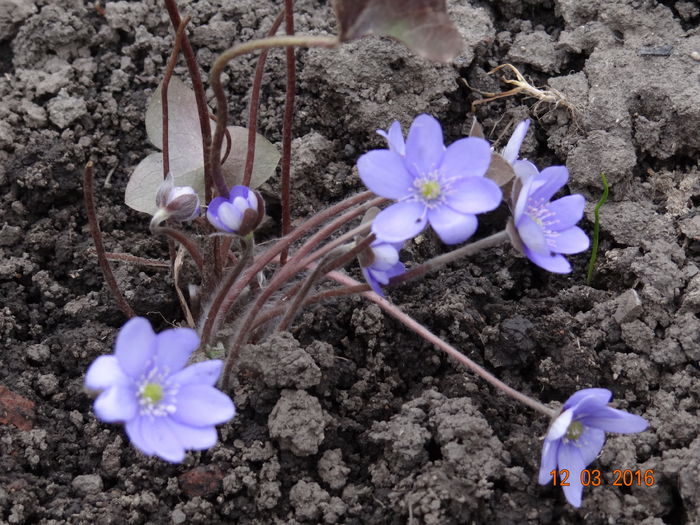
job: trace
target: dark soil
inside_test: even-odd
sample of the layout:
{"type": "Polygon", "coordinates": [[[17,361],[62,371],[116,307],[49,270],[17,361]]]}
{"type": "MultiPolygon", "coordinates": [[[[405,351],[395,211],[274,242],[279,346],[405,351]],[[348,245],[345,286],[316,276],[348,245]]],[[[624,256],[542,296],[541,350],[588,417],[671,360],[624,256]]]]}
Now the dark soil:
{"type": "MultiPolygon", "coordinates": [[[[96,162],[98,210],[108,250],[164,260],[168,246],[148,234],[147,217],[124,206],[123,194],[130,172],[150,150],[143,123],[146,100],[159,81],[173,40],[167,17],[157,0],[109,2],[102,6],[79,0],[0,0],[0,360],[0,521],[13,524],[178,523],[493,523],[700,524],[700,212],[700,10],[696,2],[675,0],[452,0],[448,6],[468,45],[452,66],[436,66],[413,56],[397,42],[371,37],[333,50],[298,51],[298,91],[294,149],[294,214],[302,218],[362,188],[353,166],[359,154],[383,142],[373,131],[399,119],[405,127],[422,111],[442,120],[448,142],[466,134],[471,124],[470,103],[478,97],[457,79],[490,92],[505,88],[486,71],[511,61],[536,85],[558,89],[576,109],[555,107],[517,96],[478,106],[477,115],[499,148],[516,122],[529,115],[535,119],[521,153],[541,166],[565,163],[571,172],[569,190],[585,194],[589,202],[582,226],[591,233],[593,204],[601,194],[600,172],[604,170],[612,187],[610,201],[602,208],[600,265],[591,287],[584,284],[587,253],[571,257],[575,270],[568,276],[548,275],[505,246],[486,251],[412,285],[389,291],[391,301],[513,386],[546,402],[561,402],[578,389],[595,386],[612,389],[618,407],[645,416],[651,427],[636,435],[611,435],[593,467],[604,472],[604,485],[586,489],[581,510],[567,505],[559,487],[537,485],[541,439],[549,423],[486,385],[359,297],[308,309],[289,334],[281,334],[245,352],[233,395],[240,414],[220,430],[221,443],[211,451],[190,454],[181,466],[142,456],[130,446],[122,428],[95,420],[82,376],[92,359],[108,352],[124,319],[107,290],[93,254],[81,197],[82,168],[90,158],[96,162]],[[615,469],[654,470],[654,486],[613,487],[615,469]]],[[[269,0],[180,2],[183,12],[192,15],[190,35],[204,71],[226,46],[265,34],[281,6],[269,0]]],[[[115,272],[129,302],[160,329],[183,320],[168,272],[118,263],[115,272]]],[[[279,144],[284,93],[284,52],[270,52],[261,105],[260,132],[279,144]]],[[[243,124],[255,55],[234,62],[226,72],[232,123],[243,124]]],[[[297,0],[297,31],[334,33],[330,6],[319,0],[297,0]]],[[[404,250],[409,265],[446,250],[428,231],[404,250]]],[[[477,238],[498,231],[505,217],[503,210],[482,218],[477,238]]],[[[278,203],[276,180],[263,188],[274,218],[278,203]]]]}

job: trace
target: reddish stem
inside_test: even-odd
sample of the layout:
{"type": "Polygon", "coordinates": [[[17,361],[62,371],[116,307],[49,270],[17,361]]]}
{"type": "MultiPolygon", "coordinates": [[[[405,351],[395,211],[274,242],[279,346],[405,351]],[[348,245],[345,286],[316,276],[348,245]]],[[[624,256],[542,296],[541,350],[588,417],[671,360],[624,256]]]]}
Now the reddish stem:
{"type": "Polygon", "coordinates": [[[84,200],[86,210],[91,234],[95,247],[97,258],[105,280],[118,306],[127,317],[131,318],[135,317],[135,313],[124,297],[117,283],[107,259],[101,232],[97,218],[96,210],[94,202],[93,178],[93,164],[90,160],[86,165],[84,172],[83,186],[84,200]]]}
{"type": "MultiPolygon", "coordinates": [[[[286,47],[286,85],[284,115],[282,137],[281,184],[282,230],[282,234],[286,235],[291,229],[291,205],[290,201],[291,153],[292,131],[294,112],[296,81],[296,64],[294,47],[286,47]]],[[[285,30],[288,36],[294,35],[294,20],[293,16],[294,0],[285,0],[285,30]]],[[[287,250],[280,254],[280,264],[285,265],[287,257],[287,250]]]]}
{"type": "MultiPolygon", "coordinates": [[[[370,198],[374,193],[366,191],[343,201],[314,215],[286,236],[276,241],[274,245],[254,259],[254,261],[230,289],[221,289],[212,302],[211,306],[204,313],[200,321],[202,345],[209,344],[220,322],[225,316],[244,288],[249,285],[264,268],[271,261],[294,242],[299,239],[310,230],[323,223],[331,217],[363,202],[370,198]]],[[[363,213],[367,205],[355,209],[333,221],[331,225],[339,223],[341,225],[359,214],[363,213]]],[[[335,230],[326,226],[323,230],[326,237],[335,230]]],[[[304,255],[315,246],[311,244],[308,248],[302,247],[304,255]]],[[[316,234],[312,239],[317,239],[320,234],[316,234]]],[[[369,207],[374,203],[370,202],[369,207]]]]}
{"type": "MultiPolygon", "coordinates": [[[[211,155],[212,139],[211,128],[209,118],[209,110],[206,101],[205,93],[199,69],[194,52],[186,33],[183,33],[182,42],[182,49],[192,82],[196,100],[203,145],[203,165],[205,185],[205,199],[206,203],[210,202],[212,197],[211,190],[213,183],[213,177],[211,163],[211,155]]],[[[168,12],[172,24],[175,29],[179,28],[181,21],[181,17],[175,0],[164,0],[165,6],[168,12]]],[[[222,196],[228,195],[227,191],[222,192],[217,180],[217,187],[222,196]]],[[[224,182],[223,189],[227,188],[224,182]]]]}
{"type": "MultiPolygon", "coordinates": [[[[257,62],[254,78],[251,90],[251,96],[249,108],[248,127],[247,149],[243,180],[241,185],[250,186],[251,181],[255,155],[255,150],[257,127],[257,121],[262,80],[269,49],[262,49],[257,62]]],[[[267,34],[268,37],[275,35],[278,30],[285,15],[283,10],[277,16],[267,34]]]]}
{"type": "Polygon", "coordinates": [[[175,68],[182,44],[182,39],[185,28],[192,18],[188,16],[182,20],[177,28],[172,52],[167,64],[161,86],[162,125],[162,146],[163,168],[163,178],[165,179],[170,171],[169,166],[169,109],[168,96],[167,96],[169,84],[175,68]]]}

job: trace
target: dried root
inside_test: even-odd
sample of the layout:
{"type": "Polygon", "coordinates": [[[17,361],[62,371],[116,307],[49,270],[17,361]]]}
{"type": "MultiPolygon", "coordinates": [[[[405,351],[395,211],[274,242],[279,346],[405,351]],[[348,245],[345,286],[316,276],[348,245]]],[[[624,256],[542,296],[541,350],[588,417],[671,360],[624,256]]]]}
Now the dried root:
{"type": "Polygon", "coordinates": [[[494,100],[519,94],[523,94],[528,98],[536,98],[537,102],[533,108],[533,112],[537,113],[539,107],[543,104],[553,105],[552,110],[556,109],[561,106],[567,108],[575,122],[580,113],[579,109],[566,99],[562,93],[554,89],[546,89],[538,88],[530,84],[524,77],[517,68],[512,65],[507,63],[499,66],[486,73],[491,75],[505,68],[509,69],[515,76],[515,79],[501,77],[502,81],[515,87],[505,92],[497,93],[485,92],[470,86],[465,79],[460,79],[466,87],[487,97],[473,102],[471,108],[473,113],[477,105],[493,101],[494,100]]]}

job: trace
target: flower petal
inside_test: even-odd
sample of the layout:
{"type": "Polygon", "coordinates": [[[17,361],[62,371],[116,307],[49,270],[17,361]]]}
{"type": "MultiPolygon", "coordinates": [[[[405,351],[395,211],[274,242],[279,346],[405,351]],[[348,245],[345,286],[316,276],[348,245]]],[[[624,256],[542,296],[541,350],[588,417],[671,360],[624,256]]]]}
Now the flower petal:
{"type": "Polygon", "coordinates": [[[531,262],[550,272],[563,274],[571,272],[571,266],[567,260],[561,255],[557,254],[545,255],[536,253],[530,250],[525,246],[525,254],[531,262]]]}
{"type": "Polygon", "coordinates": [[[399,260],[399,253],[391,243],[380,243],[375,246],[371,246],[375,259],[371,267],[381,270],[386,270],[396,264],[399,260]]]}
{"type": "Polygon", "coordinates": [[[516,225],[517,230],[520,237],[526,248],[535,253],[543,255],[549,255],[551,252],[547,242],[547,238],[541,226],[536,222],[527,214],[523,214],[516,225]]]}
{"type": "Polygon", "coordinates": [[[172,427],[168,417],[154,417],[147,419],[145,417],[140,426],[140,431],[147,448],[155,455],[167,461],[174,463],[179,463],[185,458],[185,450],[172,427]]]}
{"type": "Polygon", "coordinates": [[[547,237],[551,250],[556,253],[571,254],[579,253],[588,249],[590,241],[587,235],[578,227],[575,226],[565,230],[556,232],[551,232],[547,237]]]}
{"type": "Polygon", "coordinates": [[[553,477],[551,473],[557,466],[558,449],[562,441],[558,439],[556,440],[545,440],[542,451],[541,463],[540,467],[538,480],[539,484],[544,485],[548,484],[553,477]]]}
{"type": "Polygon", "coordinates": [[[547,441],[553,441],[561,439],[565,435],[574,415],[574,411],[570,409],[563,411],[551,424],[545,439],[547,441]]]}
{"type": "Polygon", "coordinates": [[[583,487],[581,480],[581,473],[585,466],[580,452],[577,446],[573,443],[566,443],[562,442],[559,448],[557,462],[559,470],[565,469],[569,471],[569,475],[567,480],[568,486],[562,486],[567,501],[572,505],[576,507],[580,507],[581,503],[583,487]]]}
{"type": "Polygon", "coordinates": [[[470,176],[451,183],[451,192],[446,197],[446,204],[453,209],[462,213],[475,214],[490,211],[498,207],[502,200],[502,192],[496,183],[490,179],[477,176],[470,176]]]}
{"type": "Polygon", "coordinates": [[[241,225],[243,220],[243,215],[231,202],[225,201],[218,206],[218,219],[224,226],[225,231],[233,232],[237,232],[241,225]]]}
{"type": "Polygon", "coordinates": [[[410,194],[414,178],[406,168],[403,158],[393,151],[387,150],[372,150],[360,157],[357,162],[357,166],[360,178],[368,189],[380,196],[393,199],[400,199],[410,194]]]}
{"type": "Polygon", "coordinates": [[[487,171],[491,160],[491,150],[488,142],[484,139],[473,137],[468,137],[456,141],[449,146],[444,152],[439,170],[443,179],[447,179],[469,177],[483,177],[487,171]]]}
{"type": "Polygon", "coordinates": [[[160,333],[156,337],[156,344],[155,365],[163,371],[167,371],[169,375],[180,371],[185,365],[190,356],[199,345],[200,340],[195,331],[189,328],[176,328],[166,330],[160,333]]]}
{"type": "Polygon", "coordinates": [[[440,123],[433,117],[429,115],[423,114],[416,117],[411,126],[408,135],[406,143],[406,165],[413,175],[427,174],[435,170],[439,167],[443,154],[445,150],[442,131],[440,123]]]}
{"type": "Polygon", "coordinates": [[[533,187],[530,194],[531,199],[540,200],[544,202],[550,201],[553,195],[557,193],[568,181],[569,174],[566,166],[551,166],[541,171],[538,175],[533,178],[533,187]]]}
{"type": "Polygon", "coordinates": [[[172,375],[170,379],[173,383],[181,385],[192,384],[202,384],[210,386],[214,386],[219,378],[223,364],[222,360],[209,360],[194,364],[172,375]]]}
{"type": "Polygon", "coordinates": [[[457,244],[463,242],[473,235],[477,228],[478,224],[476,216],[471,214],[464,214],[456,211],[444,205],[428,210],[428,221],[440,238],[444,244],[457,244]]]}
{"type": "Polygon", "coordinates": [[[644,431],[648,426],[648,422],[643,418],[637,415],[631,414],[621,410],[606,406],[604,406],[589,415],[584,416],[579,420],[585,425],[608,432],[623,433],[634,433],[644,431]]]}
{"type": "Polygon", "coordinates": [[[142,430],[144,423],[147,423],[151,416],[139,416],[129,421],[125,425],[125,430],[130,441],[138,450],[147,455],[153,455],[155,452],[150,447],[143,436],[142,430]]]}
{"type": "Polygon", "coordinates": [[[427,223],[427,215],[425,205],[417,201],[402,201],[396,203],[381,211],[374,219],[372,223],[372,231],[380,240],[390,242],[401,242],[414,237],[424,229],[427,223]]]}
{"type": "Polygon", "coordinates": [[[88,389],[95,390],[103,390],[112,386],[129,384],[130,379],[124,373],[119,365],[118,359],[113,355],[105,355],[97,358],[90,366],[87,371],[85,378],[85,385],[88,389]]]}
{"type": "Polygon", "coordinates": [[[590,397],[597,399],[597,403],[601,406],[605,406],[609,402],[612,397],[612,393],[610,390],[602,388],[586,388],[578,391],[571,395],[564,404],[564,408],[566,409],[574,407],[586,399],[590,397]]]}
{"type": "Polygon", "coordinates": [[[369,270],[369,268],[361,267],[361,270],[367,284],[369,284],[373,291],[382,297],[384,297],[384,294],[381,288],[380,284],[375,278],[375,273],[369,270]]]}
{"type": "Polygon", "coordinates": [[[394,121],[390,127],[388,133],[383,130],[377,130],[377,133],[383,136],[387,140],[390,150],[402,156],[405,156],[405,143],[400,123],[398,121],[394,121]]]}
{"type": "Polygon", "coordinates": [[[237,196],[247,200],[251,192],[247,186],[240,185],[236,185],[231,188],[229,194],[229,198],[227,199],[229,202],[233,202],[237,196]]]}
{"type": "Polygon", "coordinates": [[[537,168],[532,162],[525,160],[518,160],[513,163],[513,168],[515,172],[517,177],[520,178],[523,183],[525,183],[533,177],[539,174],[539,170],[537,168]]]}
{"type": "Polygon", "coordinates": [[[98,396],[94,403],[93,409],[97,417],[101,420],[108,423],[129,421],[137,415],[138,411],[138,406],[136,394],[133,387],[124,385],[119,385],[111,387],[98,396]]]}
{"type": "Polygon", "coordinates": [[[206,216],[210,223],[216,228],[221,231],[232,233],[232,232],[227,226],[223,224],[219,218],[219,209],[222,204],[228,202],[225,198],[220,196],[214,198],[209,204],[207,210],[206,216]]]}
{"type": "Polygon", "coordinates": [[[527,119],[517,125],[507,144],[500,154],[512,165],[518,158],[520,149],[528,130],[531,120],[527,119]]]}
{"type": "Polygon", "coordinates": [[[182,385],[176,396],[176,411],[171,415],[174,420],[187,425],[201,427],[223,423],[231,419],[235,414],[234,404],[228,396],[215,388],[207,385],[197,384],[182,385]]]}
{"type": "Polygon", "coordinates": [[[605,432],[599,429],[588,427],[584,422],[584,429],[581,435],[578,439],[576,443],[579,449],[584,466],[587,466],[594,461],[604,446],[605,438],[605,432]]]}
{"type": "Polygon", "coordinates": [[[552,215],[552,219],[548,225],[550,229],[557,231],[565,230],[575,225],[582,219],[585,206],[585,198],[579,194],[575,194],[560,198],[547,204],[546,207],[552,215]]]}
{"type": "Polygon", "coordinates": [[[180,443],[185,449],[194,450],[205,450],[213,447],[217,443],[218,437],[217,432],[214,426],[194,427],[182,424],[174,420],[170,419],[168,425],[180,443]]]}
{"type": "Polygon", "coordinates": [[[156,337],[149,322],[145,318],[139,317],[135,317],[123,325],[118,334],[115,345],[115,355],[123,372],[131,378],[138,378],[145,370],[148,363],[154,354],[156,337]]]}

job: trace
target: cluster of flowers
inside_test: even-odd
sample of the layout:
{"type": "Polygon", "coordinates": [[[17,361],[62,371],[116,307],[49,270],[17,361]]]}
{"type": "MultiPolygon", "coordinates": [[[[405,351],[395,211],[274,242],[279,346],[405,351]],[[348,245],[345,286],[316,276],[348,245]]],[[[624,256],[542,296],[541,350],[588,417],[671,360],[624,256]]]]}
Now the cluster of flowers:
{"type": "MultiPolygon", "coordinates": [[[[445,148],[441,125],[430,115],[420,115],[414,120],[405,142],[399,122],[394,122],[388,131],[377,131],[388,140],[389,148],[370,151],[358,159],[358,170],[363,183],[376,194],[398,201],[377,215],[372,224],[372,230],[378,239],[371,245],[377,255],[376,262],[364,271],[373,288],[380,294],[379,284],[384,284],[403,269],[396,256],[397,246],[419,234],[429,224],[445,244],[458,244],[470,238],[477,229],[477,214],[493,210],[500,205],[503,197],[500,186],[486,176],[492,159],[490,144],[482,138],[473,137],[463,138],[445,148]]],[[[589,238],[576,224],[582,218],[585,202],[581,195],[570,195],[551,202],[552,197],[568,182],[568,172],[565,166],[553,166],[540,171],[530,161],[518,159],[520,147],[529,127],[529,120],[519,124],[501,155],[511,166],[517,178],[510,200],[513,225],[511,236],[512,243],[538,266],[555,273],[569,273],[572,267],[562,254],[580,253],[589,247],[589,238]]]]}
{"type": "MultiPolygon", "coordinates": [[[[374,291],[382,295],[382,286],[406,270],[398,257],[403,245],[430,225],[445,244],[463,243],[478,229],[476,215],[496,209],[504,199],[501,187],[487,176],[494,153],[486,140],[475,137],[462,138],[445,148],[440,123],[429,115],[416,117],[405,140],[399,123],[395,121],[387,131],[377,131],[388,141],[388,149],[375,149],[359,157],[358,170],[363,183],[377,195],[397,201],[373,217],[372,230],[376,237],[362,261],[363,275],[374,291]]],[[[201,450],[212,447],[217,441],[215,425],[226,422],[236,414],[232,400],[214,387],[222,369],[222,361],[210,360],[183,368],[200,342],[195,331],[184,328],[170,329],[156,335],[147,320],[138,317],[124,324],[117,338],[114,355],[99,357],[86,372],[86,387],[101,392],[94,404],[95,414],[105,422],[123,422],[131,442],[141,451],[175,463],[183,460],[186,449],[201,450]]],[[[501,155],[515,174],[508,201],[512,216],[509,231],[512,244],[537,265],[551,272],[570,273],[571,266],[562,254],[574,254],[588,249],[589,239],[576,223],[582,218],[585,202],[581,195],[571,195],[551,200],[569,179],[565,166],[553,166],[540,171],[531,162],[517,158],[528,128],[529,120],[519,124],[501,155]]],[[[606,432],[630,433],[644,430],[648,424],[642,418],[607,406],[613,394],[604,389],[583,389],[570,397],[552,423],[544,442],[539,482],[547,485],[556,469],[568,469],[571,483],[563,489],[570,504],[580,506],[583,487],[579,476],[601,451],[606,432]]],[[[250,235],[259,224],[265,209],[260,194],[243,186],[234,186],[227,197],[219,196],[212,200],[205,215],[218,231],[243,236],[250,235]]],[[[159,208],[152,222],[152,227],[167,219],[186,221],[199,216],[199,199],[192,188],[175,187],[171,176],[166,178],[156,197],[159,208]]]]}

